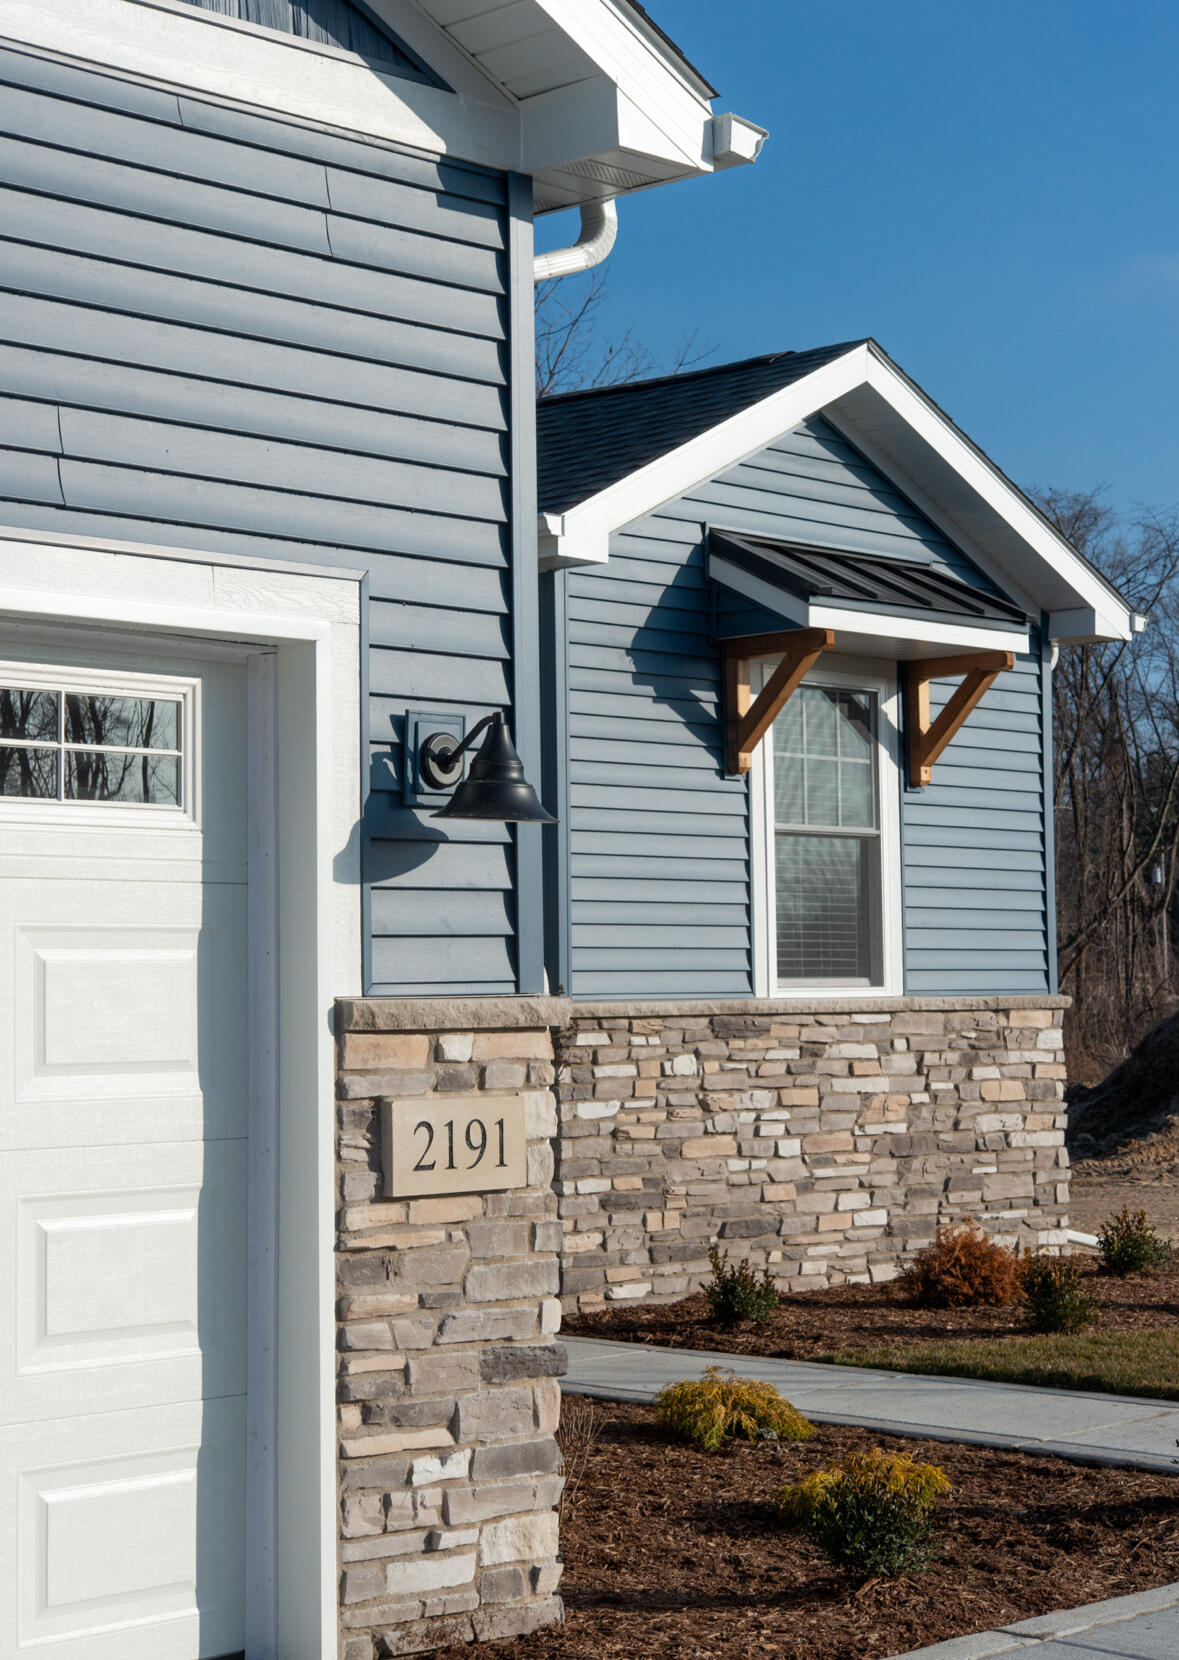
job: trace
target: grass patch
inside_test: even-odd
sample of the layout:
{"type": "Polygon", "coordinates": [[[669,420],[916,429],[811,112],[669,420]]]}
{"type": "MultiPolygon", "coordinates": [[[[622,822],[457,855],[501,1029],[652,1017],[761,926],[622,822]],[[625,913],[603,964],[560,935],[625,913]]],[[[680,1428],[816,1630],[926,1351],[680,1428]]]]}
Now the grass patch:
{"type": "Polygon", "coordinates": [[[977,1378],[1023,1384],[1179,1400],[1179,1329],[1133,1332],[1092,1332],[1040,1334],[926,1343],[889,1343],[813,1356],[828,1363],[927,1374],[977,1378]]]}

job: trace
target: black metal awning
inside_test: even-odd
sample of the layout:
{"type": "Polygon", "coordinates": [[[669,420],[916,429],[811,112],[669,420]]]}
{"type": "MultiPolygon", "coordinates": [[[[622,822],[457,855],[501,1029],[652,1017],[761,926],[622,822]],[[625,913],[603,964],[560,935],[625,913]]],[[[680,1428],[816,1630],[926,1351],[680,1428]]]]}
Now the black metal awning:
{"type": "Polygon", "coordinates": [[[862,611],[866,617],[904,618],[916,621],[939,619],[982,629],[1027,629],[1028,617],[1018,605],[996,594],[971,586],[945,571],[923,564],[878,555],[822,549],[713,529],[708,535],[709,575],[751,598],[766,598],[759,590],[767,589],[783,601],[779,609],[801,625],[824,620],[811,611],[816,606],[844,613],[862,611]]]}

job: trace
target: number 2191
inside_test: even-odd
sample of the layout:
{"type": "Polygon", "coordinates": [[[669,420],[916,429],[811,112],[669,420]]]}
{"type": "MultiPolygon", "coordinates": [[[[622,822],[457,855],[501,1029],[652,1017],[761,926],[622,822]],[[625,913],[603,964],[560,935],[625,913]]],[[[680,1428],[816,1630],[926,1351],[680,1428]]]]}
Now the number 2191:
{"type": "MultiPolygon", "coordinates": [[[[469,1171],[479,1166],[488,1150],[489,1125],[479,1118],[472,1118],[467,1122],[463,1140],[467,1151],[473,1156],[460,1166],[456,1161],[455,1119],[451,1118],[439,1128],[446,1140],[446,1160],[443,1168],[452,1171],[461,1168],[469,1171]]],[[[415,1137],[424,1132],[425,1141],[413,1169],[419,1172],[431,1172],[438,1168],[437,1156],[430,1157],[435,1141],[435,1126],[427,1120],[421,1120],[414,1127],[415,1137]]],[[[492,1122],[490,1128],[498,1142],[498,1155],[495,1161],[495,1168],[506,1168],[505,1145],[505,1121],[502,1117],[492,1122]]]]}

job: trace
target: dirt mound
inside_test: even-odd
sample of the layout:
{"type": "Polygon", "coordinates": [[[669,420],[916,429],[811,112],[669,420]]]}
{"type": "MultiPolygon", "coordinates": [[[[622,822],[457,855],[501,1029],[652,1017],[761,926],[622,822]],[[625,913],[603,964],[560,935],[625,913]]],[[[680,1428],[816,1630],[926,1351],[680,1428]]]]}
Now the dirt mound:
{"type": "Polygon", "coordinates": [[[1067,1142],[1074,1159],[1119,1157],[1133,1164],[1157,1164],[1179,1160],[1179,1011],[1156,1023],[1123,1062],[1097,1086],[1072,1085],[1065,1094],[1069,1114],[1067,1142]]]}

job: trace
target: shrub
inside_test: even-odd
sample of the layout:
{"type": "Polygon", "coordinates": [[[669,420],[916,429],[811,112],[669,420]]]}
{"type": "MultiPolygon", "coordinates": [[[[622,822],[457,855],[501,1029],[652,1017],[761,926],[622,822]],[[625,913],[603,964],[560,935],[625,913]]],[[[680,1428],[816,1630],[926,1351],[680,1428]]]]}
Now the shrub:
{"type": "Polygon", "coordinates": [[[564,1481],[558,1507],[558,1518],[561,1526],[565,1526],[575,1506],[600,1428],[598,1411],[593,1400],[567,1393],[562,1399],[559,1425],[556,1435],[561,1457],[561,1471],[564,1481]]]}
{"type": "Polygon", "coordinates": [[[759,1277],[746,1257],[733,1267],[729,1266],[727,1255],[715,1243],[708,1252],[713,1278],[704,1287],[713,1319],[720,1324],[733,1324],[747,1319],[760,1324],[766,1322],[779,1304],[779,1295],[768,1270],[764,1269],[759,1277]]]}
{"type": "Polygon", "coordinates": [[[1084,1291],[1079,1264],[1073,1259],[1028,1253],[1022,1263],[1022,1300],[1030,1312],[1033,1324],[1038,1331],[1071,1333],[1081,1331],[1092,1322],[1097,1312],[1097,1303],[1084,1291]]]}
{"type": "Polygon", "coordinates": [[[1131,1211],[1125,1206],[1105,1223],[1104,1231],[1098,1236],[1098,1244],[1106,1271],[1120,1277],[1169,1266],[1173,1253],[1170,1243],[1161,1237],[1149,1223],[1145,1210],[1131,1211]]]}
{"type": "Polygon", "coordinates": [[[1017,1254],[994,1243],[974,1221],[967,1221],[939,1230],[934,1241],[917,1255],[897,1282],[904,1293],[920,1306],[934,1308],[987,1305],[1000,1306],[1012,1303],[1020,1290],[1020,1264],[1017,1254]]]}
{"type": "Polygon", "coordinates": [[[932,1532],[936,1499],[950,1488],[949,1481],[938,1466],[915,1463],[908,1454],[889,1455],[876,1448],[864,1453],[858,1453],[785,1489],[780,1499],[780,1512],[787,1525],[801,1528],[835,1565],[860,1573],[892,1576],[927,1565],[932,1555],[932,1532]]]}
{"type": "Polygon", "coordinates": [[[810,1440],[815,1428],[770,1384],[730,1374],[710,1366],[701,1380],[689,1380],[666,1386],[655,1398],[656,1421],[663,1429],[707,1451],[716,1451],[728,1437],[737,1437],[752,1441],[765,1433],[767,1438],[788,1441],[810,1440]]]}

